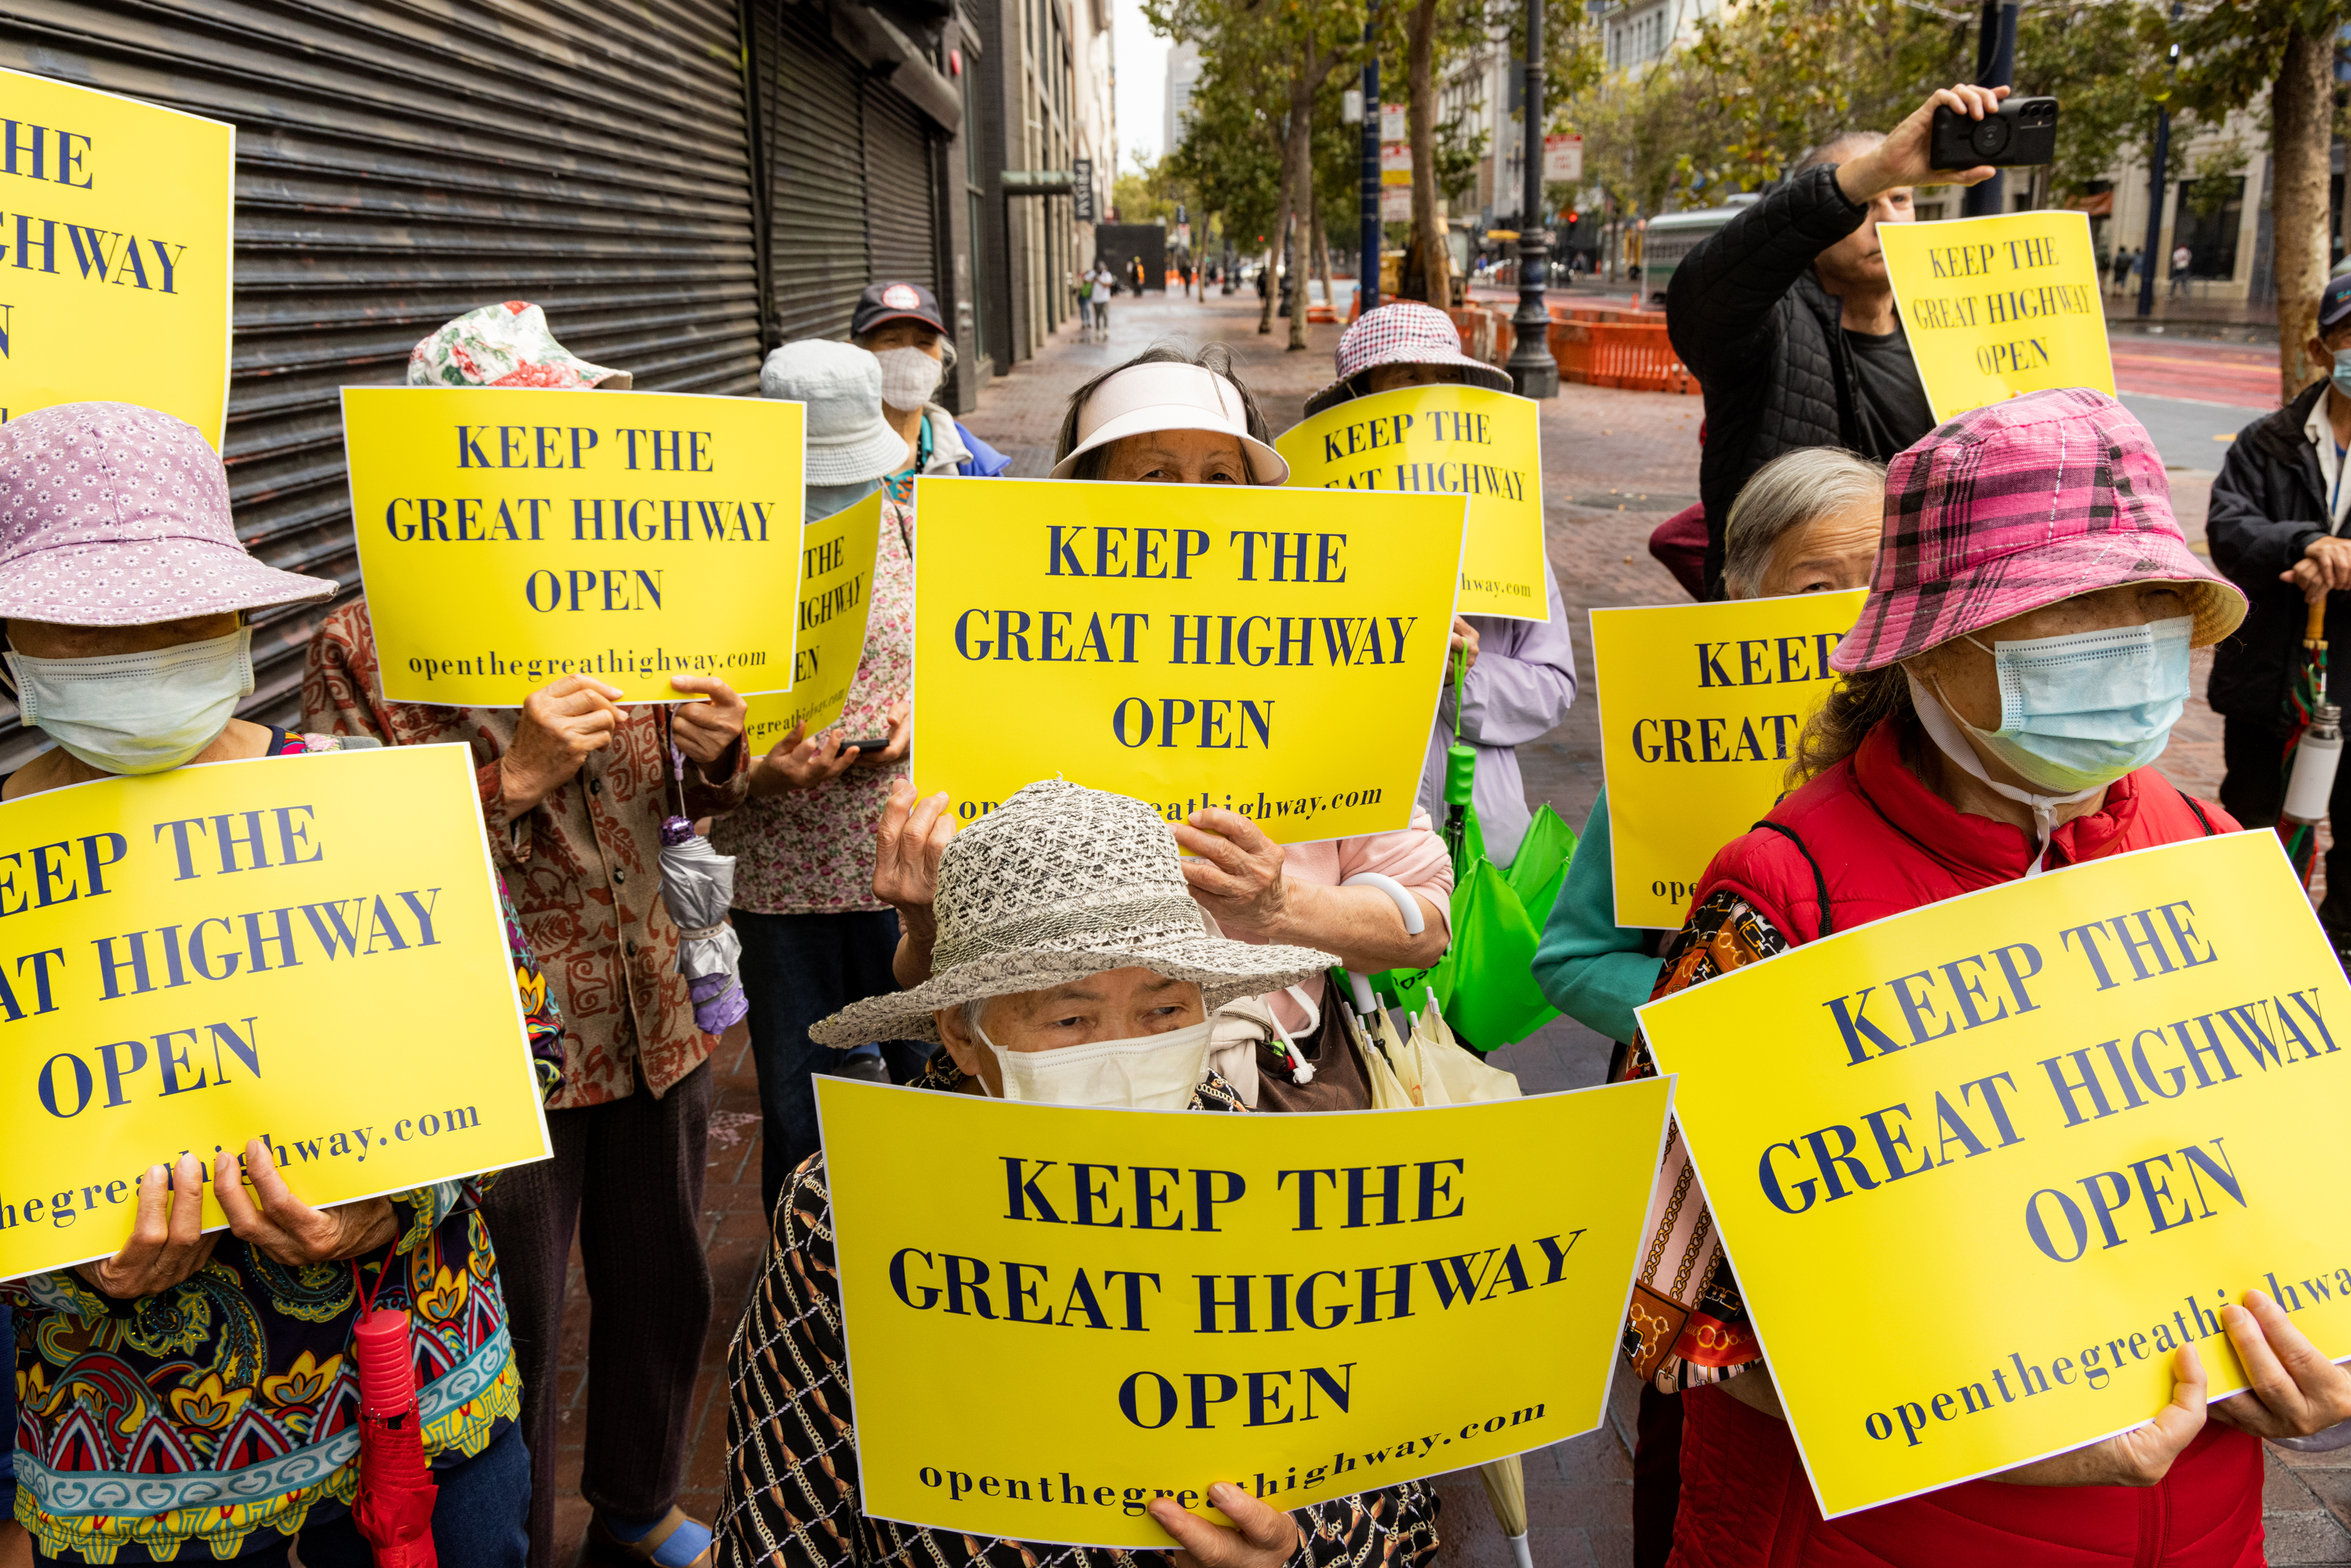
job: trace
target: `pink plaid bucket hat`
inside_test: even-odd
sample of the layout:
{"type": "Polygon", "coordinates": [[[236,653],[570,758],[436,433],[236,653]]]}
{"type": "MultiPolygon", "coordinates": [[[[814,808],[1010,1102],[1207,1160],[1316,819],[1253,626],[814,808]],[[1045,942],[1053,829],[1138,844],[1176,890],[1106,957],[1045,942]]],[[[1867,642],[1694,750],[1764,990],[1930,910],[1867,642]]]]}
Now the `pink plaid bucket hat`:
{"type": "Polygon", "coordinates": [[[1338,380],[1315,393],[1307,402],[1306,413],[1311,415],[1362,393],[1358,378],[1374,367],[1400,364],[1444,364],[1459,370],[1469,383],[1508,392],[1512,387],[1508,372],[1462,353],[1458,330],[1444,312],[1419,301],[1400,301],[1377,307],[1347,328],[1333,356],[1338,380]]]}
{"type": "Polygon", "coordinates": [[[235,534],[223,463],[201,434],[176,416],[123,402],[84,402],[48,407],[0,423],[0,616],[82,626],[136,625],[329,598],[339,590],[336,581],[278,570],[249,556],[235,534]]]}
{"type": "Polygon", "coordinates": [[[2143,425],[2116,400],[2085,388],[2032,392],[1960,414],[1894,458],[1886,478],[1884,528],[1870,591],[1858,622],[1830,658],[1832,667],[1847,674],[1883,667],[1985,626],[2087,592],[2139,581],[2178,582],[2192,609],[2192,645],[2208,646],[2232,632],[2247,612],[2246,596],[2189,549],[2171,507],[2164,465],[2143,425]]]}

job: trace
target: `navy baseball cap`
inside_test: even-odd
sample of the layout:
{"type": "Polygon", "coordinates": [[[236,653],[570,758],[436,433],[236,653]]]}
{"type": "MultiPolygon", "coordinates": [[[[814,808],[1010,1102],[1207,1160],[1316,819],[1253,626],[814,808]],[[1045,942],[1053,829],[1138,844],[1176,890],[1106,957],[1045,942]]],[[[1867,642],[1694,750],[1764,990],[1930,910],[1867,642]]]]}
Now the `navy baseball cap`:
{"type": "Polygon", "coordinates": [[[2317,329],[2321,335],[2326,334],[2351,319],[2351,275],[2332,277],[2322,294],[2318,310],[2317,329]]]}
{"type": "Polygon", "coordinates": [[[944,336],[946,332],[934,293],[925,286],[899,281],[872,284],[862,291],[852,318],[852,337],[862,337],[887,322],[903,319],[917,322],[944,336]]]}

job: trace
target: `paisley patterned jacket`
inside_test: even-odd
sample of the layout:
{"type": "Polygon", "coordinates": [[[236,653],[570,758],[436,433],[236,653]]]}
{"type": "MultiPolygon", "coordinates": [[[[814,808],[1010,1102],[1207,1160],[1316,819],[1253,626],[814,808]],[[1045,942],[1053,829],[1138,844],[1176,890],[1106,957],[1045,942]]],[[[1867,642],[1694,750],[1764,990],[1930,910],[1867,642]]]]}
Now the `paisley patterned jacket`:
{"type": "MultiPolygon", "coordinates": [[[[0,1287],[15,1315],[16,1514],[46,1556],[122,1564],[170,1560],[198,1541],[214,1558],[232,1558],[345,1511],[356,1489],[360,1439],[359,1375],[350,1352],[363,1277],[378,1305],[410,1310],[427,1459],[443,1468],[478,1453],[517,1416],[520,1394],[491,1241],[478,1207],[491,1177],[448,1181],[391,1197],[399,1235],[384,1260],[288,1269],[225,1233],[203,1269],[175,1288],[133,1301],[103,1296],[70,1270],[28,1276],[0,1287]]],[[[562,1068],[562,1024],[501,885],[509,951],[543,1091],[554,1089],[562,1068]]],[[[336,748],[336,737],[275,735],[274,753],[336,748]]]]}

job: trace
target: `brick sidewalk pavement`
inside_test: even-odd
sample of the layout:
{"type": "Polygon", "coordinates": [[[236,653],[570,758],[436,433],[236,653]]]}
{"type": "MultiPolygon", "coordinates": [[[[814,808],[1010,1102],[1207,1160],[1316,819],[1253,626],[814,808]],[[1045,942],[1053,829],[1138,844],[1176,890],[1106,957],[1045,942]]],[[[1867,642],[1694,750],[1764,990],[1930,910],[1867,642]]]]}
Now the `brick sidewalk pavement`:
{"type": "MultiPolygon", "coordinates": [[[[1679,602],[1685,594],[1645,549],[1649,530],[1696,497],[1700,399],[1569,385],[1543,409],[1545,513],[1551,556],[1580,646],[1585,643],[1585,612],[1595,606],[1679,602]]],[[[1287,322],[1259,337],[1253,294],[1196,300],[1120,296],[1113,304],[1108,344],[1077,343],[1071,331],[989,386],[966,424],[1012,457],[1015,476],[1045,474],[1071,390],[1155,341],[1226,342],[1277,433],[1300,420],[1305,397],[1329,381],[1339,327],[1309,326],[1307,352],[1286,352],[1287,322]]],[[[768,1227],[758,1205],[758,1116],[754,1071],[738,1026],[712,1058],[718,1077],[704,1221],[716,1301],[692,1416],[683,1506],[698,1519],[714,1517],[724,1486],[726,1347],[758,1270],[768,1227]]],[[[1612,1392],[1611,1418],[1596,1431],[1526,1456],[1532,1555],[1539,1568],[1629,1565],[1631,1388],[1622,1376],[1612,1392]]],[[[2340,1455],[2300,1457],[2289,1467],[2273,1456],[2265,1499],[2273,1563],[2351,1563],[2351,1471],[2340,1455]]],[[[584,1362],[590,1306],[575,1254],[561,1356],[557,1563],[574,1561],[589,1514],[577,1494],[585,1414],[584,1362]]],[[[1520,751],[1530,801],[1546,800],[1580,828],[1602,781],[1594,706],[1581,700],[1559,728],[1520,751]]],[[[1611,1043],[1564,1019],[1494,1058],[1532,1092],[1589,1085],[1603,1077],[1611,1043]]],[[[1444,1502],[1442,1562],[1450,1568],[1507,1568],[1510,1558],[1474,1473],[1459,1471],[1437,1482],[1444,1502]]],[[[2210,799],[2220,776],[2220,724],[2198,698],[2162,763],[2182,787],[2210,799]]],[[[2174,476],[2182,520],[2199,547],[2209,476],[2174,476]]],[[[2199,654],[2195,689],[2200,693],[2210,660],[2199,654]]]]}

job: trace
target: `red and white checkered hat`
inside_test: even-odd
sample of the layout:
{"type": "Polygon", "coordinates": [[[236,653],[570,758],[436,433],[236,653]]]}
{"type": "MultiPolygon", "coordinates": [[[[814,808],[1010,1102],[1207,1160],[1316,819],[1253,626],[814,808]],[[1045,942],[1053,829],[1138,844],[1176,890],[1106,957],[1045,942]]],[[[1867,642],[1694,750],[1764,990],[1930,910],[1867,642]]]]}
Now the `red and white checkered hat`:
{"type": "Polygon", "coordinates": [[[1458,368],[1466,382],[1508,392],[1512,388],[1509,375],[1499,368],[1474,359],[1461,352],[1459,333],[1445,312],[1418,301],[1399,301],[1379,307],[1364,315],[1345,330],[1334,355],[1338,380],[1311,397],[1305,408],[1309,415],[1361,394],[1360,377],[1374,367],[1400,364],[1441,364],[1458,368]]]}

